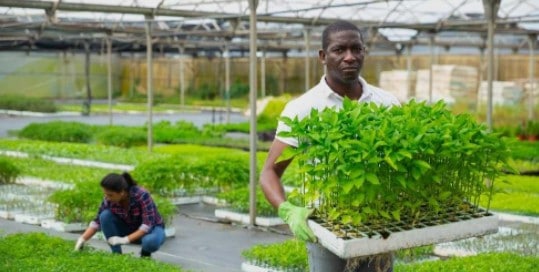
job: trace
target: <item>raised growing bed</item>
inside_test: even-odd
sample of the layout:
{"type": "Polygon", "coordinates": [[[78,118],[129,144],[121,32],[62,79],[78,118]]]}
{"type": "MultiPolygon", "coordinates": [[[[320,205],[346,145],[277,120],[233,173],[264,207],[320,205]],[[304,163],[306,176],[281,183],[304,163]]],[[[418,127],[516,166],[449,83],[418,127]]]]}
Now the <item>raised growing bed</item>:
{"type": "Polygon", "coordinates": [[[442,243],[477,236],[481,236],[498,232],[498,220],[497,216],[482,210],[475,213],[466,213],[462,212],[449,214],[439,218],[420,221],[413,226],[405,223],[393,223],[385,225],[373,226],[365,225],[359,228],[343,227],[337,227],[324,221],[319,219],[309,220],[308,224],[318,238],[318,242],[326,248],[338,256],[344,259],[371,255],[419,246],[442,243]]]}
{"type": "MultiPolygon", "coordinates": [[[[236,222],[234,223],[249,224],[250,222],[250,218],[249,214],[241,213],[236,212],[224,209],[216,209],[214,212],[215,217],[222,220],[236,222]]],[[[259,226],[272,226],[281,225],[285,223],[278,217],[266,217],[256,216],[255,219],[255,224],[259,226]]]]}

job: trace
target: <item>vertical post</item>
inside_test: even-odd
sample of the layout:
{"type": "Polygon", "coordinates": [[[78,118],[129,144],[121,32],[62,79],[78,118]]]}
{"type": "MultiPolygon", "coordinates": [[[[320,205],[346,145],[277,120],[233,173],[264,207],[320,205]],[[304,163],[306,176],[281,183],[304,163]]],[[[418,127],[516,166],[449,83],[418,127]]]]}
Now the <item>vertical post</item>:
{"type": "Polygon", "coordinates": [[[148,114],[147,129],[147,139],[148,151],[152,153],[153,147],[153,89],[152,91],[153,83],[153,78],[152,55],[152,41],[151,32],[153,16],[147,15],[145,17],[146,37],[146,41],[147,73],[147,110],[148,114]]]}
{"type": "Polygon", "coordinates": [[[489,130],[492,130],[493,126],[492,109],[492,103],[493,105],[492,95],[494,71],[493,67],[494,63],[494,51],[493,47],[494,43],[494,39],[495,23],[500,3],[501,0],[483,0],[483,5],[485,12],[485,17],[488,21],[487,44],[487,59],[488,63],[487,70],[487,91],[488,95],[487,104],[487,125],[489,130]]]}
{"type": "Polygon", "coordinates": [[[184,56],[184,52],[185,50],[183,45],[178,46],[179,54],[179,71],[180,91],[180,106],[183,108],[185,105],[185,91],[186,87],[185,82],[185,73],[184,56]]]}
{"type": "Polygon", "coordinates": [[[310,51],[311,29],[309,28],[304,28],[303,34],[304,32],[305,48],[305,92],[309,90],[310,86],[310,51]]]}
{"type": "Polygon", "coordinates": [[[433,50],[434,44],[434,33],[431,33],[429,37],[430,60],[429,71],[429,97],[428,101],[430,105],[431,104],[433,103],[433,75],[434,55],[434,48],[433,50]]]}
{"type": "Polygon", "coordinates": [[[530,86],[528,100],[528,120],[533,120],[534,116],[534,112],[533,109],[535,102],[535,80],[534,76],[535,72],[535,63],[534,54],[535,46],[537,42],[537,35],[535,34],[531,34],[528,36],[529,42],[529,76],[530,86]]]}
{"type": "Polygon", "coordinates": [[[414,96],[415,96],[415,94],[412,89],[412,57],[411,53],[413,44],[408,44],[407,46],[406,44],[407,56],[406,60],[407,74],[407,99],[409,99],[414,96]]]}
{"type": "Polygon", "coordinates": [[[258,4],[258,0],[249,0],[250,14],[250,70],[249,76],[250,82],[250,157],[250,211],[249,216],[250,218],[249,223],[250,227],[255,225],[256,211],[256,204],[257,166],[256,154],[257,148],[257,132],[256,115],[257,111],[256,107],[257,97],[257,43],[256,45],[257,37],[256,21],[257,21],[256,11],[258,4]]]}
{"type": "Polygon", "coordinates": [[[229,124],[230,120],[230,114],[231,110],[230,99],[230,85],[231,87],[230,78],[230,53],[229,46],[227,43],[225,46],[225,92],[226,110],[226,114],[225,123],[229,124]]]}
{"type": "Polygon", "coordinates": [[[109,121],[109,126],[112,126],[113,122],[112,105],[112,54],[112,48],[111,33],[107,34],[106,42],[107,48],[107,87],[108,99],[109,121]]]}
{"type": "Polygon", "coordinates": [[[84,42],[85,52],[85,79],[86,83],[87,99],[83,104],[83,115],[90,115],[91,109],[91,105],[92,95],[90,79],[90,40],[89,42],[88,40],[84,42]]]}
{"type": "Polygon", "coordinates": [[[266,67],[265,63],[266,55],[266,51],[264,48],[262,52],[261,63],[261,68],[260,66],[261,72],[261,96],[263,99],[266,95],[266,67]]]}

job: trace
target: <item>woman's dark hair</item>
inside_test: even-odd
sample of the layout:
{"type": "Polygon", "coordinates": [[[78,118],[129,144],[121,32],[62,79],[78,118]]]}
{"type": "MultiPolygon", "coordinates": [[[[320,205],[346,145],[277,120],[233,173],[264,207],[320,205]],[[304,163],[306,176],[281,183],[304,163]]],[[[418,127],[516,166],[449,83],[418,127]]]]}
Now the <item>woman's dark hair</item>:
{"type": "Polygon", "coordinates": [[[100,184],[102,188],[118,193],[122,191],[129,191],[129,189],[133,186],[138,185],[137,184],[134,180],[129,173],[125,172],[121,174],[111,173],[107,175],[101,180],[100,184]]]}

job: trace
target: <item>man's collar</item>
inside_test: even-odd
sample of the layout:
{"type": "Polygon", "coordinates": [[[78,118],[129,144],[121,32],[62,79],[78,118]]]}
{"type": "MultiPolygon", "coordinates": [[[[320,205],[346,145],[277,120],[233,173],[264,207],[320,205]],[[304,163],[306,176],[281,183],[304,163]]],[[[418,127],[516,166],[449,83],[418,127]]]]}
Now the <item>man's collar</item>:
{"type": "MultiPolygon", "coordinates": [[[[363,100],[368,99],[373,95],[372,91],[366,81],[360,76],[358,76],[359,83],[361,84],[362,88],[362,94],[358,101],[362,101],[363,100]]],[[[339,94],[335,93],[327,83],[325,79],[325,75],[321,77],[320,83],[325,87],[321,90],[325,97],[327,97],[334,96],[338,98],[343,98],[339,94]]]]}

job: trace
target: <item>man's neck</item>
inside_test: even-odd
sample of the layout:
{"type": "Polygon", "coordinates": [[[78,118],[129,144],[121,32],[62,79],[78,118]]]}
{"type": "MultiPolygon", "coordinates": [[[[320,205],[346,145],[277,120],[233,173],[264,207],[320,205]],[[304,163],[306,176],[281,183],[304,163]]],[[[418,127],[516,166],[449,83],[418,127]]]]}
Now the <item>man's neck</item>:
{"type": "Polygon", "coordinates": [[[363,92],[363,87],[358,78],[355,82],[351,82],[349,83],[339,82],[340,83],[335,82],[331,82],[326,79],[326,82],[333,92],[337,93],[339,96],[343,97],[347,97],[352,100],[359,100],[363,92]]]}

